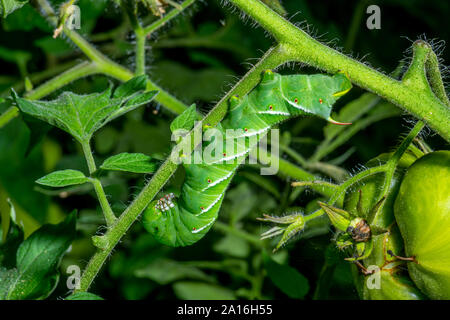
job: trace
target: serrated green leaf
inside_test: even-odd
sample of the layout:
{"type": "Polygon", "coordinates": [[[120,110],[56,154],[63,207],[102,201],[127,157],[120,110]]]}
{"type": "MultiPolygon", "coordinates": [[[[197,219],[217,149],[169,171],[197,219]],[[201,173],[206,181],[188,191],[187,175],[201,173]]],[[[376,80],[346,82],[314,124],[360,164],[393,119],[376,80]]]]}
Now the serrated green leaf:
{"type": "Polygon", "coordinates": [[[178,282],[173,285],[174,291],[178,298],[182,299],[191,300],[235,300],[236,298],[233,292],[229,289],[215,285],[205,283],[197,282],[178,282]]]}
{"type": "Polygon", "coordinates": [[[57,270],[58,265],[62,257],[69,247],[76,235],[76,213],[72,212],[62,223],[55,225],[45,225],[36,231],[19,246],[16,259],[17,261],[16,268],[8,270],[4,269],[0,269],[0,299],[12,300],[27,299],[43,299],[49,296],[56,286],[59,279],[59,274],[57,270]]]}
{"type": "Polygon", "coordinates": [[[0,14],[4,19],[9,14],[25,5],[28,1],[29,0],[0,0],[0,14]]]}
{"type": "Polygon", "coordinates": [[[156,163],[152,161],[151,157],[144,154],[138,153],[122,153],[111,157],[105,160],[103,164],[101,165],[101,169],[108,170],[124,171],[128,172],[139,173],[153,173],[156,169],[156,163]]]}
{"type": "Polygon", "coordinates": [[[113,113],[108,117],[107,122],[109,122],[121,116],[126,113],[135,109],[140,106],[148,103],[153,100],[153,98],[157,95],[158,91],[150,91],[137,95],[136,95],[128,100],[122,107],[113,113]]]}
{"type": "Polygon", "coordinates": [[[309,286],[307,278],[293,268],[287,265],[283,265],[279,264],[272,259],[270,257],[267,253],[263,252],[263,257],[264,265],[267,272],[268,276],[277,287],[287,295],[291,298],[300,299],[304,297],[309,291],[309,286]]]}
{"type": "Polygon", "coordinates": [[[82,184],[88,182],[89,180],[82,172],[75,170],[69,169],[65,169],[67,170],[56,171],[49,174],[37,180],[36,183],[47,186],[54,187],[63,187],[73,185],[82,184]]]}
{"type": "Polygon", "coordinates": [[[92,293],[86,292],[78,292],[71,295],[64,299],[67,300],[105,300],[99,296],[92,293]]]}
{"type": "Polygon", "coordinates": [[[145,90],[146,86],[147,78],[145,75],[141,75],[134,78],[118,86],[114,91],[113,98],[121,98],[129,96],[135,93],[135,92],[145,90]]]}
{"type": "Polygon", "coordinates": [[[182,113],[174,119],[170,126],[171,131],[174,132],[179,129],[190,130],[194,127],[195,121],[197,119],[196,106],[197,105],[193,104],[182,113]]]}
{"type": "Polygon", "coordinates": [[[199,280],[212,281],[213,279],[198,268],[192,266],[184,265],[178,262],[171,260],[162,258],[156,260],[149,265],[143,268],[139,269],[134,272],[134,275],[139,278],[146,278],[154,281],[162,285],[164,285],[178,280],[185,279],[192,279],[199,280]]]}
{"type": "Polygon", "coordinates": [[[112,87],[100,93],[94,93],[86,95],[80,95],[70,92],[63,92],[57,99],[50,101],[33,101],[18,97],[14,90],[12,95],[21,111],[31,115],[63,130],[70,134],[81,143],[87,143],[95,132],[109,122],[122,115],[140,106],[150,102],[156,95],[158,91],[143,92],[142,83],[142,77],[134,78],[118,87],[119,92],[112,96],[112,87]],[[133,92],[132,88],[137,88],[140,90],[133,92]]]}

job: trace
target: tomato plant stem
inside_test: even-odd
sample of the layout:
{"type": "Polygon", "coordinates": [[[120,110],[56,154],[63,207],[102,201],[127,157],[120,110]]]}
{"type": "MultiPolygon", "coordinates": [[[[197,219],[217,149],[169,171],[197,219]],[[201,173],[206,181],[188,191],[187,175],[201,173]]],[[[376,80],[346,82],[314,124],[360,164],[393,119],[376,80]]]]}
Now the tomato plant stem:
{"type": "Polygon", "coordinates": [[[171,20],[177,16],[190,6],[198,0],[186,0],[180,4],[178,8],[174,7],[170,12],[160,19],[157,20],[143,29],[145,35],[147,36],[153,33],[159,29],[164,26],[171,20]]]}
{"type": "Polygon", "coordinates": [[[24,96],[29,99],[38,99],[47,95],[64,86],[65,85],[70,83],[77,79],[85,77],[98,73],[100,71],[97,64],[92,62],[87,62],[85,61],[67,70],[59,75],[44,83],[35,89],[31,91],[26,93],[24,96]]]}
{"type": "MultiPolygon", "coordinates": [[[[417,87],[417,81],[407,83],[394,79],[375,70],[362,63],[351,58],[315,40],[305,32],[292,24],[274,12],[261,2],[256,0],[229,0],[235,5],[255,20],[266,30],[270,32],[291,56],[292,60],[299,61],[332,73],[340,71],[345,71],[354,83],[390,101],[425,122],[445,139],[450,142],[450,112],[447,106],[438,99],[429,88],[417,87]]],[[[420,42],[419,45],[425,47],[424,42],[420,42]]],[[[431,52],[431,47],[427,44],[428,48],[431,52]]],[[[411,68],[415,67],[412,63],[411,68]]]]}
{"type": "MultiPolygon", "coordinates": [[[[104,216],[108,226],[110,226],[115,222],[116,218],[111,208],[101,183],[97,178],[91,177],[90,180],[93,185],[100,203],[104,216]]],[[[87,162],[90,174],[91,175],[97,170],[90,146],[89,141],[85,141],[87,142],[82,143],[83,152],[87,162]]]]}
{"type": "Polygon", "coordinates": [[[142,28],[140,28],[135,30],[136,40],[136,65],[135,74],[136,76],[145,74],[145,54],[146,36],[142,28]]]}
{"type": "Polygon", "coordinates": [[[90,180],[93,185],[98,198],[108,227],[112,226],[117,219],[112,210],[108,201],[102,185],[99,179],[95,178],[91,178],[90,180]]]}
{"type": "Polygon", "coordinates": [[[18,108],[13,106],[14,107],[9,107],[5,112],[0,115],[0,129],[10,121],[16,117],[19,113],[19,109],[18,108]]]}

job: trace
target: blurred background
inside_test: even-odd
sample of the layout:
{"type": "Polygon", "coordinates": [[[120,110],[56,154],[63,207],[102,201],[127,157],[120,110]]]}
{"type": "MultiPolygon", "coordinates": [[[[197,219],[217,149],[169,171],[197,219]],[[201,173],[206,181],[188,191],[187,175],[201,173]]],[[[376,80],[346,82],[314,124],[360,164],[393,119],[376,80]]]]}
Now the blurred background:
{"type": "MultiPolygon", "coordinates": [[[[279,239],[259,241],[260,234],[272,227],[256,220],[264,213],[281,215],[293,211],[313,212],[320,196],[310,191],[291,187],[292,177],[281,176],[259,177],[257,168],[245,166],[240,170],[227,193],[218,223],[208,235],[194,246],[174,249],[157,244],[138,221],[123,239],[94,283],[92,291],[107,299],[234,299],[238,298],[251,299],[357,299],[349,267],[331,243],[332,233],[327,221],[320,221],[275,254],[270,254],[279,239]]],[[[217,0],[198,2],[148,40],[147,74],[163,88],[188,105],[195,102],[202,112],[207,112],[274,42],[249,21],[243,21],[217,0]]],[[[34,121],[19,117],[0,129],[0,211],[8,210],[7,198],[11,199],[28,235],[44,223],[58,223],[73,209],[78,209],[78,237],[61,264],[62,277],[53,299],[67,295],[65,268],[73,264],[83,266],[94,252],[90,237],[102,231],[103,217],[90,184],[62,190],[44,189],[35,184],[35,180],[52,171],[69,168],[88,172],[81,149],[68,135],[50,127],[32,135],[34,121]]],[[[449,1],[429,0],[352,1],[334,0],[326,1],[284,0],[283,5],[290,21],[299,25],[317,38],[373,66],[384,73],[392,73],[401,61],[409,57],[408,49],[414,40],[421,38],[432,42],[444,63],[448,64],[450,51],[443,46],[449,38],[448,18],[450,14],[449,1]],[[381,9],[381,30],[369,30],[366,26],[368,4],[378,4],[381,9]]],[[[411,125],[411,120],[395,107],[376,98],[356,87],[340,101],[335,110],[343,117],[351,111],[373,105],[362,120],[366,121],[357,132],[331,148],[329,126],[319,119],[296,119],[282,125],[283,157],[298,166],[303,166],[302,158],[313,159],[333,166],[341,175],[356,172],[365,162],[381,153],[391,151],[411,125]],[[319,157],[317,149],[328,151],[319,157]]],[[[31,5],[27,4],[0,22],[0,97],[8,97],[11,87],[22,94],[26,77],[35,87],[85,59],[82,53],[64,37],[52,38],[53,30],[31,5]]],[[[169,123],[176,116],[155,102],[121,118],[97,132],[92,146],[98,162],[120,152],[141,152],[163,161],[171,150],[169,123]]],[[[108,56],[130,69],[134,69],[134,38],[125,15],[113,1],[80,0],[76,3],[81,9],[81,34],[108,56]]],[[[121,173],[110,173],[101,179],[114,211],[120,213],[151,177],[121,173]]],[[[44,98],[51,99],[67,89],[81,94],[104,90],[112,79],[96,74],[76,81],[44,98]]],[[[183,170],[179,170],[162,191],[167,192],[177,190],[183,181],[183,170]]],[[[434,149],[444,149],[445,142],[429,131],[425,141],[434,149]]],[[[280,68],[281,73],[318,72],[305,66],[290,65],[280,68]]],[[[340,176],[311,166],[304,169],[338,182],[340,176]]],[[[148,21],[159,19],[147,12],[142,15],[148,21]]],[[[0,113],[6,110],[9,102],[1,102],[0,113]]],[[[50,1],[56,8],[62,1],[50,1]]]]}

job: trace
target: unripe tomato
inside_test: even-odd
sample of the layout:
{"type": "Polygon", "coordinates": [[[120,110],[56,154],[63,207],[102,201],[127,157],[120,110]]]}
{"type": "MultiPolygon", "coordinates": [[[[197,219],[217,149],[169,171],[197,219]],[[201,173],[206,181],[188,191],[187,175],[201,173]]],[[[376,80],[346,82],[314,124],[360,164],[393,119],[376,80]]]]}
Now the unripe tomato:
{"type": "Polygon", "coordinates": [[[408,263],[408,271],[415,284],[427,295],[433,299],[450,299],[450,151],[438,151],[426,155],[415,162],[407,171],[403,179],[394,207],[394,212],[400,231],[405,243],[406,255],[414,257],[417,263],[412,262],[408,263]]]}
{"type": "Polygon", "coordinates": [[[420,300],[426,298],[415,285],[404,270],[404,263],[400,262],[390,255],[390,251],[396,255],[401,255],[403,251],[403,246],[401,237],[397,227],[393,225],[386,234],[374,236],[374,249],[371,256],[363,261],[364,266],[370,270],[376,270],[377,274],[365,275],[355,266],[351,267],[354,276],[356,287],[361,298],[367,300],[420,300]],[[378,276],[379,287],[369,287],[370,283],[375,284],[378,276]],[[375,265],[378,269],[374,269],[375,265]]]}
{"type": "MultiPolygon", "coordinates": [[[[411,165],[417,158],[407,152],[400,161],[383,206],[371,224],[372,228],[376,227],[382,229],[387,229],[386,233],[372,236],[373,244],[373,250],[370,256],[362,261],[362,265],[369,270],[373,270],[377,267],[378,274],[364,275],[358,267],[354,266],[352,268],[356,286],[359,294],[362,299],[369,300],[409,300],[424,299],[424,296],[417,288],[404,270],[404,262],[398,260],[389,253],[392,253],[397,256],[403,255],[403,242],[398,229],[395,223],[394,216],[393,207],[405,169],[411,165]],[[375,277],[379,277],[379,289],[369,287],[368,283],[372,281],[375,277]]],[[[361,206],[364,213],[368,212],[375,206],[382,195],[382,187],[384,183],[384,174],[377,174],[367,178],[347,192],[344,202],[344,209],[353,214],[357,214],[357,206],[361,191],[361,206]]],[[[368,167],[379,165],[389,159],[392,154],[383,154],[371,160],[367,164],[368,167]]]]}

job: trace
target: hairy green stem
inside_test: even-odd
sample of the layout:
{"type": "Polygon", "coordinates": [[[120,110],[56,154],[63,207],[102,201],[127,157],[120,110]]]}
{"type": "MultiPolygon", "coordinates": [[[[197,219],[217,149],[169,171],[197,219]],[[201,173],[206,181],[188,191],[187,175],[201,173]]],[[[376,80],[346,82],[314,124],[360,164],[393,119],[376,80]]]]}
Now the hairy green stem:
{"type": "MultiPolygon", "coordinates": [[[[113,212],[107,199],[106,195],[100,182],[97,178],[90,177],[90,181],[93,185],[97,195],[106,221],[108,226],[111,226],[115,222],[116,218],[113,212]]],[[[83,151],[89,170],[90,176],[97,170],[94,158],[93,157],[92,151],[90,147],[89,141],[82,143],[82,147],[83,151]]]]}
{"type": "Polygon", "coordinates": [[[93,157],[89,142],[88,140],[87,142],[81,143],[83,151],[88,167],[90,175],[91,175],[97,170],[94,158],[93,157]]]}
{"type": "Polygon", "coordinates": [[[122,0],[121,5],[124,10],[127,14],[132,27],[136,38],[135,49],[135,63],[136,61],[135,75],[137,76],[145,74],[145,55],[146,35],[137,17],[137,4],[132,0],[122,0]]]}
{"type": "Polygon", "coordinates": [[[117,219],[112,210],[108,201],[102,185],[99,179],[95,178],[90,178],[90,181],[93,185],[101,206],[105,219],[107,226],[109,227],[113,225],[117,219]]]}
{"type": "Polygon", "coordinates": [[[381,73],[317,41],[306,33],[278,15],[258,0],[229,0],[235,5],[258,22],[265,30],[269,31],[290,54],[293,59],[327,71],[333,73],[340,71],[346,72],[354,84],[373,92],[407,111],[417,118],[424,121],[446,140],[450,141],[450,109],[438,99],[429,88],[418,87],[415,82],[402,82],[381,73]]]}
{"type": "Polygon", "coordinates": [[[25,97],[32,100],[41,98],[70,83],[78,79],[89,76],[94,74],[99,73],[99,69],[96,63],[90,62],[82,62],[48,81],[44,83],[35,89],[26,93],[24,96],[25,97]]]}
{"type": "Polygon", "coordinates": [[[143,29],[145,35],[149,35],[159,29],[165,25],[171,20],[177,16],[194,3],[197,0],[186,0],[178,6],[180,7],[178,8],[173,8],[170,12],[160,19],[157,20],[143,29]]]}
{"type": "Polygon", "coordinates": [[[87,291],[96,276],[103,265],[106,259],[122,237],[124,235],[148,204],[165,184],[175,171],[178,166],[169,159],[167,159],[154,175],[150,181],[139,195],[110,228],[107,233],[103,236],[105,245],[104,248],[97,250],[89,262],[84,271],[80,281],[80,288],[75,291],[87,291]]]}
{"type": "MultiPolygon", "coordinates": [[[[97,64],[100,72],[122,81],[127,81],[134,77],[134,73],[122,66],[116,63],[101,53],[76,32],[72,30],[64,29],[67,36],[93,61],[97,64]]],[[[155,100],[163,105],[168,109],[176,113],[182,113],[186,108],[185,104],[174,97],[161,88],[149,79],[147,81],[147,90],[158,90],[159,94],[156,96],[155,100]]]]}
{"type": "Polygon", "coordinates": [[[13,107],[9,107],[5,112],[0,115],[0,128],[2,128],[4,126],[17,116],[18,116],[19,112],[19,110],[17,107],[11,106],[13,107]]]}
{"type": "Polygon", "coordinates": [[[137,76],[146,74],[145,73],[145,66],[146,48],[145,50],[146,42],[146,36],[142,28],[140,28],[135,30],[136,40],[136,64],[135,75],[137,76]]]}
{"type": "MultiPolygon", "coordinates": [[[[328,201],[328,204],[332,205],[342,198],[346,190],[354,184],[361,180],[373,175],[386,172],[390,167],[386,164],[367,169],[350,178],[338,186],[337,190],[333,194],[328,201]]],[[[321,216],[325,213],[323,209],[319,209],[313,213],[308,216],[308,220],[311,220],[321,216]]]]}
{"type": "MultiPolygon", "coordinates": [[[[111,60],[95,48],[78,33],[65,27],[63,31],[79,48],[90,60],[96,64],[99,69],[99,72],[122,81],[128,81],[136,75],[129,70],[111,60]]],[[[147,90],[157,90],[160,92],[154,100],[160,103],[168,109],[176,113],[182,113],[186,108],[185,104],[174,97],[161,88],[149,79],[147,80],[147,90]]],[[[47,0],[36,0],[39,8],[38,9],[51,24],[56,27],[58,21],[53,9],[47,0]]],[[[55,90],[65,84],[65,83],[58,86],[57,80],[54,84],[55,90]]]]}
{"type": "Polygon", "coordinates": [[[439,99],[449,107],[450,107],[450,101],[447,95],[439,67],[439,63],[438,59],[436,55],[433,51],[430,51],[426,63],[426,68],[429,82],[431,87],[433,91],[439,99]]]}

